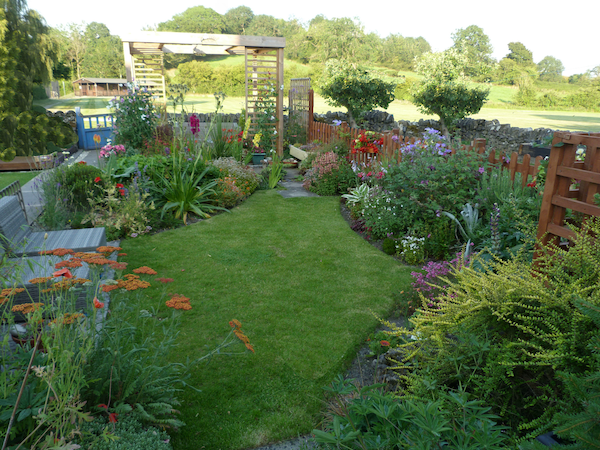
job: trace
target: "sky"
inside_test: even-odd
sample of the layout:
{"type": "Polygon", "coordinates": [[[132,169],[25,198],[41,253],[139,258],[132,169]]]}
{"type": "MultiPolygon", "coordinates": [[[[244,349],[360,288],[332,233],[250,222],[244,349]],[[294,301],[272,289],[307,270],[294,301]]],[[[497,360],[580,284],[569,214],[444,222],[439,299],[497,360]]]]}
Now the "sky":
{"type": "Polygon", "coordinates": [[[130,0],[104,0],[100,2],[89,2],[78,0],[27,0],[28,8],[37,10],[46,20],[49,26],[58,27],[69,23],[96,22],[104,23],[114,35],[121,35],[166,21],[190,7],[201,5],[224,15],[229,9],[244,5],[251,8],[255,15],[264,14],[287,20],[295,18],[305,25],[319,13],[328,18],[347,17],[359,20],[366,33],[376,32],[381,38],[393,33],[408,37],[424,37],[430,44],[433,51],[443,51],[453,45],[452,32],[476,24],[488,35],[494,51],[492,56],[498,60],[509,52],[508,42],[522,42],[533,54],[534,62],[539,62],[546,56],[553,56],[563,63],[566,76],[585,72],[600,65],[600,34],[598,27],[600,0],[572,0],[568,2],[540,2],[536,0],[508,0],[489,2],[469,0],[389,1],[347,0],[342,2],[327,0],[221,0],[217,1],[181,0],[146,0],[142,2],[130,0]]]}

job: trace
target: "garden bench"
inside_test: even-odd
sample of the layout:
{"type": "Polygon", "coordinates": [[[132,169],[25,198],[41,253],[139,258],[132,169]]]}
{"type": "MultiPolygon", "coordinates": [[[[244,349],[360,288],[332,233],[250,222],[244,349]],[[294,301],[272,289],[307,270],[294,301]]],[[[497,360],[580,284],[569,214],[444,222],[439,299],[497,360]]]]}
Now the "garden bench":
{"type": "MultiPolygon", "coordinates": [[[[25,288],[24,292],[16,293],[12,298],[11,306],[27,303],[46,303],[50,301],[55,302],[58,296],[68,296],[69,300],[74,302],[75,311],[84,311],[88,306],[89,300],[94,296],[90,294],[94,287],[79,285],[70,289],[70,294],[57,293],[45,293],[41,291],[51,285],[29,283],[31,279],[52,276],[55,271],[55,264],[63,260],[63,258],[51,255],[33,256],[26,256],[19,258],[12,258],[4,259],[4,249],[0,246],[0,277],[1,281],[0,288],[25,288]]],[[[79,278],[90,279],[90,267],[84,262],[81,267],[69,269],[73,276],[79,278]]],[[[15,322],[26,322],[26,317],[20,313],[15,313],[15,322]]],[[[53,281],[59,281],[58,277],[53,281]]]]}
{"type": "Polygon", "coordinates": [[[31,256],[38,255],[41,250],[53,250],[59,248],[67,248],[77,252],[94,252],[96,248],[107,244],[105,228],[97,228],[40,232],[34,232],[29,226],[22,208],[16,195],[0,198],[0,245],[9,256],[31,256]]]}

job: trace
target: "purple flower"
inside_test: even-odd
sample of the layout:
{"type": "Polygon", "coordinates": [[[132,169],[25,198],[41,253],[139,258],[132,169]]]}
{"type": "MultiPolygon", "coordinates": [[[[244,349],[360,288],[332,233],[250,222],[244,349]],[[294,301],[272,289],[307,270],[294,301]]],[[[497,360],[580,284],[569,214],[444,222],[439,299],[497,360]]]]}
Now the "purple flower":
{"type": "Polygon", "coordinates": [[[332,122],[334,126],[340,126],[342,122],[341,120],[333,120],[332,122]]]}
{"type": "Polygon", "coordinates": [[[482,174],[485,172],[485,168],[483,167],[479,167],[478,171],[481,175],[482,174]]]}

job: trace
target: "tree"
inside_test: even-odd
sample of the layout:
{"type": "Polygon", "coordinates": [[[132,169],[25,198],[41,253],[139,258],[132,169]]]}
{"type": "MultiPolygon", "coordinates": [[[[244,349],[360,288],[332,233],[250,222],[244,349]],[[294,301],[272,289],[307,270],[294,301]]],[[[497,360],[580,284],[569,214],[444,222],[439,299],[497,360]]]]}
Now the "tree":
{"type": "Polygon", "coordinates": [[[306,38],[312,49],[310,59],[315,62],[324,62],[332,58],[350,60],[348,61],[357,62],[365,59],[362,50],[365,40],[365,36],[363,27],[360,23],[349,18],[340,18],[328,19],[321,15],[314,18],[310,23],[306,38]]]}
{"type": "Polygon", "coordinates": [[[70,65],[77,79],[81,78],[81,68],[87,45],[87,41],[84,36],[84,24],[69,23],[66,29],[59,29],[60,33],[62,36],[65,48],[64,52],[67,63],[70,65]]]}
{"type": "Polygon", "coordinates": [[[465,69],[465,74],[470,77],[476,78],[485,79],[492,73],[495,65],[495,60],[491,57],[493,50],[489,38],[483,31],[483,29],[475,25],[472,25],[464,29],[458,29],[452,36],[454,43],[454,48],[458,51],[464,54],[467,60],[467,65],[465,69]]]}
{"type": "Polygon", "coordinates": [[[32,111],[32,93],[34,81],[45,82],[51,80],[52,68],[56,59],[56,42],[49,34],[44,19],[35,11],[27,9],[25,0],[0,0],[0,78],[2,82],[0,86],[0,159],[11,160],[18,154],[27,155],[44,152],[47,140],[51,137],[48,118],[44,113],[32,111]]]}
{"type": "Polygon", "coordinates": [[[470,88],[467,84],[464,74],[465,67],[468,63],[466,56],[454,49],[450,49],[440,53],[426,53],[418,61],[416,66],[417,72],[425,77],[424,81],[417,86],[413,93],[413,103],[417,105],[420,111],[426,114],[435,114],[439,116],[443,135],[449,136],[449,129],[453,127],[456,121],[479,111],[489,95],[489,89],[479,88],[470,88]]]}
{"type": "Polygon", "coordinates": [[[227,11],[224,16],[227,27],[227,32],[231,34],[242,35],[246,33],[246,30],[249,25],[254,17],[254,14],[250,7],[244,6],[238,6],[240,7],[233,8],[227,11]]]}
{"type": "Polygon", "coordinates": [[[329,105],[337,107],[341,106],[346,108],[348,113],[348,122],[351,127],[357,127],[356,119],[360,118],[363,113],[371,110],[378,105],[385,108],[394,100],[395,84],[386,82],[371,75],[366,71],[346,61],[333,59],[326,62],[324,73],[320,81],[320,88],[329,105]]]}
{"type": "Polygon", "coordinates": [[[221,34],[225,33],[227,29],[227,25],[222,15],[218,13],[211,8],[207,8],[203,6],[195,6],[188,9],[182,13],[176,15],[170,20],[158,24],[158,31],[172,31],[179,32],[200,33],[221,34]]]}
{"type": "Polygon", "coordinates": [[[537,67],[541,80],[550,81],[563,81],[562,72],[564,71],[564,67],[561,61],[551,56],[546,56],[538,63],[537,67]]]}
{"type": "Polygon", "coordinates": [[[102,23],[93,22],[87,25],[84,35],[86,49],[81,67],[81,72],[83,76],[92,77],[109,78],[113,77],[118,78],[122,78],[125,74],[123,51],[122,42],[118,36],[112,36],[108,28],[102,23]]]}
{"type": "Polygon", "coordinates": [[[514,61],[517,65],[524,66],[534,66],[532,52],[527,49],[521,42],[512,42],[508,44],[510,52],[506,57],[514,61]]]}

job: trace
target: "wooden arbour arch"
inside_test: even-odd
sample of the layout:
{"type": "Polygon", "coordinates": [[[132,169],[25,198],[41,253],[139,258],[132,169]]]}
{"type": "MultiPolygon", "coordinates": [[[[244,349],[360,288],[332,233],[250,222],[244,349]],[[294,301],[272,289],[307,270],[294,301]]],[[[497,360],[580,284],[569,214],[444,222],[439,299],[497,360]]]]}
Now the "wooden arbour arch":
{"type": "MultiPolygon", "coordinates": [[[[254,126],[256,123],[257,112],[255,105],[259,97],[272,87],[276,85],[276,121],[272,124],[276,133],[276,147],[279,155],[283,155],[283,113],[284,59],[285,37],[275,37],[167,32],[150,32],[146,31],[129,33],[121,37],[123,45],[127,80],[146,87],[155,95],[161,95],[165,100],[165,86],[163,58],[165,54],[228,55],[245,55],[246,103],[246,118],[250,117],[254,126]]],[[[254,127],[252,126],[249,133],[254,134],[254,127]]]]}

